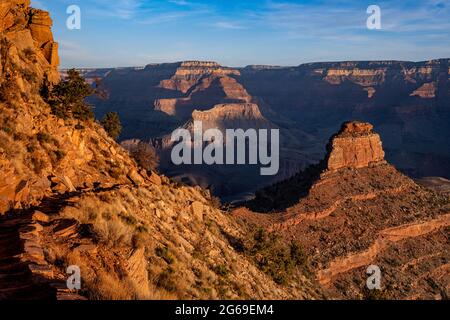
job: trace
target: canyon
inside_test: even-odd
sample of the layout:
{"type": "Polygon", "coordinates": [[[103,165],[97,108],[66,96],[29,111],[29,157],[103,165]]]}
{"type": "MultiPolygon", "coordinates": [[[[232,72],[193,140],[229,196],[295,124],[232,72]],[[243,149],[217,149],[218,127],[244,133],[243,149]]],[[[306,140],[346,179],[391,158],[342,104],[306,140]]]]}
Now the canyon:
{"type": "Polygon", "coordinates": [[[66,72],[57,73],[59,60],[48,13],[30,8],[28,0],[9,0],[0,2],[0,232],[0,300],[203,300],[446,299],[450,296],[450,202],[446,166],[448,162],[448,59],[417,63],[399,62],[352,62],[313,64],[290,68],[255,66],[239,69],[222,67],[216,63],[193,61],[133,68],[80,70],[89,84],[99,77],[110,94],[108,101],[91,97],[98,117],[108,111],[119,111],[124,125],[123,144],[116,143],[95,118],[58,115],[47,95],[61,84],[71,86],[66,72]],[[281,171],[274,179],[261,178],[258,167],[172,167],[163,154],[170,151],[170,133],[178,127],[191,132],[195,120],[201,120],[206,129],[280,129],[281,171]],[[126,149],[140,140],[153,145],[161,152],[163,173],[141,167],[126,149]],[[377,265],[382,273],[382,290],[367,291],[367,265],[377,265]],[[67,285],[68,272],[74,265],[81,271],[82,289],[70,289],[67,285]],[[397,169],[392,162],[409,174],[437,175],[419,179],[420,184],[397,169]],[[223,204],[214,193],[240,202],[223,204]],[[355,121],[348,118],[370,118],[374,121],[355,121]]]}
{"type": "Polygon", "coordinates": [[[249,230],[232,219],[208,190],[180,184],[160,174],[141,168],[125,149],[112,139],[98,122],[91,118],[59,117],[45,95],[61,83],[57,69],[58,58],[47,54],[46,48],[58,46],[53,42],[48,13],[30,8],[30,2],[21,0],[1,1],[2,28],[0,36],[0,300],[87,300],[174,299],[307,299],[321,296],[313,280],[296,274],[295,286],[287,290],[256,265],[252,258],[231,246],[232,239],[246,238],[249,230]],[[70,290],[66,284],[69,266],[78,266],[81,271],[82,290],[70,290]]]}
{"type": "Polygon", "coordinates": [[[370,122],[375,126],[384,144],[387,159],[403,172],[415,178],[434,176],[448,179],[450,170],[449,122],[450,118],[450,68],[448,59],[419,62],[387,61],[309,63],[295,67],[249,66],[242,68],[223,67],[214,62],[190,61],[176,63],[154,64],[141,68],[110,68],[105,74],[95,69],[85,70],[86,78],[91,79],[99,77],[111,95],[108,100],[93,99],[98,117],[111,110],[118,112],[125,126],[121,140],[138,139],[151,143],[159,148],[162,155],[161,171],[174,178],[211,188],[213,193],[227,200],[239,200],[246,194],[251,194],[261,187],[290,177],[300,170],[321,160],[324,155],[323,146],[331,135],[338,130],[341,123],[351,119],[370,122]],[[165,155],[168,146],[166,136],[179,127],[185,127],[196,118],[207,123],[206,127],[227,128],[280,128],[280,172],[275,179],[260,181],[256,170],[242,170],[238,167],[227,170],[189,167],[179,168],[172,166],[165,155]],[[222,177],[245,174],[246,187],[222,177]]]}

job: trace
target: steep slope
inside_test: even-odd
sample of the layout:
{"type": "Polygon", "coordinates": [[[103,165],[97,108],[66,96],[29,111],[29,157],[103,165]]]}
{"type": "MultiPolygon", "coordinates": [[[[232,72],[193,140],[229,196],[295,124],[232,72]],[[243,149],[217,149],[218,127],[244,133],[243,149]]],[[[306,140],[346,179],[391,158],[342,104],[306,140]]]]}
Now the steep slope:
{"type": "Polygon", "coordinates": [[[53,40],[50,28],[51,21],[47,13],[29,8],[29,1],[12,0],[1,2],[0,10],[1,20],[0,46],[1,62],[0,83],[1,87],[0,118],[0,299],[162,299],[249,298],[272,299],[315,298],[322,296],[315,283],[297,271],[297,279],[289,284],[279,284],[234,244],[233,239],[250,241],[246,227],[235,222],[209,193],[201,189],[183,186],[153,172],[147,172],[139,168],[129,154],[107,135],[101,126],[93,120],[60,119],[54,116],[50,106],[41,98],[41,93],[49,90],[58,83],[56,54],[53,40]],[[67,289],[68,267],[80,271],[82,286],[80,290],[67,289]]]}
{"type": "MultiPolygon", "coordinates": [[[[421,62],[393,61],[378,61],[310,63],[294,67],[251,66],[244,68],[227,68],[211,62],[196,61],[168,64],[148,65],[143,69],[133,68],[117,69],[107,73],[104,79],[105,87],[111,92],[111,99],[104,101],[95,101],[98,117],[109,111],[119,111],[124,124],[123,139],[140,139],[146,141],[168,134],[191,119],[193,110],[208,111],[217,105],[237,102],[257,104],[261,113],[271,124],[281,129],[282,138],[281,167],[279,179],[289,178],[301,169],[321,160],[324,155],[323,146],[331,135],[339,129],[338,125],[348,119],[358,119],[375,124],[384,142],[386,158],[401,171],[416,178],[431,176],[449,178],[450,166],[450,147],[448,143],[450,114],[450,70],[448,58],[421,62]]],[[[216,193],[223,197],[243,191],[230,189],[226,194],[216,193]]],[[[246,187],[245,194],[254,193],[254,184],[246,187]]],[[[166,174],[178,176],[179,172],[166,170],[166,174]]],[[[102,74],[100,70],[91,70],[89,74],[102,74]]],[[[250,180],[257,180],[257,170],[250,180]]],[[[208,179],[208,184],[219,183],[208,179]]]]}
{"type": "Polygon", "coordinates": [[[127,175],[131,169],[135,168],[135,164],[121,148],[107,137],[106,133],[94,122],[81,123],[74,120],[65,121],[52,115],[50,108],[40,96],[40,91],[46,89],[59,81],[57,46],[53,39],[50,27],[52,22],[47,12],[28,8],[29,1],[2,1],[3,28],[1,34],[1,57],[0,80],[1,97],[0,104],[0,169],[2,173],[0,180],[0,212],[33,204],[53,190],[63,191],[83,187],[92,187],[94,183],[123,183],[128,181],[127,175]]]}
{"type": "Polygon", "coordinates": [[[253,99],[246,91],[232,76],[240,76],[239,71],[229,68],[225,68],[214,62],[205,62],[194,61],[190,62],[182,62],[172,77],[161,81],[159,87],[169,90],[173,90],[176,96],[177,91],[187,96],[176,98],[157,99],[155,102],[155,109],[161,111],[170,115],[179,117],[183,119],[189,118],[194,110],[208,110],[213,106],[218,104],[235,103],[248,103],[253,99]]]}
{"type": "Polygon", "coordinates": [[[308,169],[290,180],[266,189],[259,193],[256,199],[247,206],[251,209],[237,209],[233,214],[244,221],[260,225],[271,231],[281,233],[287,238],[294,238],[302,244],[311,258],[310,262],[318,280],[331,296],[345,298],[360,298],[366,296],[366,270],[371,264],[381,267],[384,297],[395,298],[445,299],[449,293],[449,254],[450,200],[448,195],[437,193],[419,186],[399,172],[385,161],[379,136],[372,132],[372,126],[365,123],[346,123],[338,134],[331,139],[326,159],[319,164],[308,169]],[[255,212],[271,209],[270,215],[255,212]]]}
{"type": "MultiPolygon", "coordinates": [[[[111,91],[114,100],[116,95],[128,100],[129,93],[124,91],[129,85],[124,79],[129,79],[134,86],[137,78],[149,84],[145,94],[138,94],[136,99],[155,97],[153,115],[160,117],[170,117],[171,121],[158,135],[149,133],[147,129],[141,128],[139,135],[134,136],[132,140],[145,136],[144,141],[148,141],[156,147],[161,157],[160,170],[165,174],[179,181],[208,188],[216,195],[228,201],[240,200],[249,196],[255,190],[263,186],[288,177],[294,174],[307,162],[305,154],[296,148],[302,144],[297,141],[306,136],[292,136],[286,131],[282,130],[280,171],[275,177],[268,178],[259,176],[259,168],[248,166],[174,166],[170,157],[171,149],[174,145],[170,140],[171,132],[177,128],[185,128],[192,131],[193,121],[202,121],[204,131],[212,128],[219,129],[224,135],[226,129],[274,129],[278,127],[265,117],[268,107],[251,96],[239,82],[240,72],[235,69],[223,67],[214,62],[187,61],[179,63],[168,65],[151,65],[140,71],[123,70],[121,75],[110,73],[104,80],[105,86],[118,92],[111,91]],[[112,87],[111,82],[123,83],[124,88],[112,87]],[[171,126],[177,122],[177,126],[171,126]]],[[[126,117],[124,123],[125,136],[129,135],[129,123],[126,117]]],[[[100,110],[109,102],[100,102],[100,110]]],[[[129,112],[121,108],[118,113],[129,112]]],[[[157,120],[161,123],[168,123],[163,120],[157,120]]],[[[125,140],[125,145],[130,141],[125,140]]]]}

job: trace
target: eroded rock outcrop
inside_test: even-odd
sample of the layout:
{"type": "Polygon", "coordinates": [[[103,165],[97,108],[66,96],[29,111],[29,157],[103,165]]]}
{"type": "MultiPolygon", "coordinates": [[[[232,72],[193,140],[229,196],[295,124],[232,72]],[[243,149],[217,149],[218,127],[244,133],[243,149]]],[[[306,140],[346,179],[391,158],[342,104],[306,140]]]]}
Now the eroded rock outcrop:
{"type": "Polygon", "coordinates": [[[203,76],[208,75],[213,76],[217,76],[240,75],[239,71],[231,68],[223,67],[215,62],[193,61],[184,61],[186,62],[181,62],[174,75],[169,79],[160,81],[160,87],[165,89],[178,90],[184,93],[187,93],[189,89],[197,83],[203,76]]]}
{"type": "Polygon", "coordinates": [[[432,82],[430,83],[426,83],[412,93],[411,92],[411,96],[417,96],[424,99],[430,99],[435,98],[437,89],[436,84],[437,83],[432,82]]]}
{"type": "Polygon", "coordinates": [[[324,161],[307,169],[290,179],[267,188],[257,193],[256,199],[248,203],[248,208],[235,209],[233,216],[300,242],[308,253],[310,265],[316,274],[317,279],[333,297],[357,299],[367,298],[366,286],[367,268],[371,265],[378,265],[384,274],[381,294],[390,299],[445,299],[450,293],[448,262],[450,258],[448,236],[450,204],[448,195],[422,188],[385,161],[380,139],[374,132],[372,124],[360,122],[346,122],[339,133],[332,138],[328,148],[329,154],[324,161]]]}
{"type": "MultiPolygon", "coordinates": [[[[54,83],[59,80],[59,74],[57,68],[59,64],[58,48],[58,44],[54,41],[51,29],[53,23],[48,12],[42,10],[30,8],[30,0],[5,0],[0,5],[0,32],[10,44],[8,54],[16,56],[24,54],[30,58],[35,54],[40,66],[37,71],[39,75],[45,75],[49,81],[54,83]]],[[[14,60],[18,59],[14,57],[10,58],[14,60]]]]}
{"type": "Polygon", "coordinates": [[[327,170],[337,170],[343,168],[364,168],[384,161],[385,154],[382,147],[382,143],[379,135],[373,132],[373,127],[370,123],[354,122],[346,122],[342,127],[340,132],[332,138],[328,147],[327,170]]]}
{"type": "MultiPolygon", "coordinates": [[[[92,121],[86,121],[83,125],[74,119],[61,119],[54,116],[49,105],[45,102],[40,93],[42,88],[48,88],[59,81],[57,45],[54,41],[51,29],[52,21],[48,13],[44,11],[30,8],[30,1],[9,0],[0,2],[0,194],[0,215],[11,209],[21,209],[37,203],[44,197],[54,192],[58,193],[73,192],[82,188],[91,188],[95,185],[107,186],[116,183],[130,183],[126,173],[137,167],[126,151],[109,138],[102,128],[92,121]]],[[[139,173],[134,178],[139,179],[139,173]]]]}
{"type": "Polygon", "coordinates": [[[155,110],[161,111],[169,115],[184,118],[188,118],[195,109],[200,110],[207,110],[219,103],[250,103],[252,98],[245,89],[233,76],[239,76],[240,72],[235,69],[223,67],[214,62],[206,62],[193,61],[189,62],[182,62],[170,79],[165,79],[160,82],[159,87],[165,89],[175,91],[173,97],[156,99],[154,103],[155,110]]]}

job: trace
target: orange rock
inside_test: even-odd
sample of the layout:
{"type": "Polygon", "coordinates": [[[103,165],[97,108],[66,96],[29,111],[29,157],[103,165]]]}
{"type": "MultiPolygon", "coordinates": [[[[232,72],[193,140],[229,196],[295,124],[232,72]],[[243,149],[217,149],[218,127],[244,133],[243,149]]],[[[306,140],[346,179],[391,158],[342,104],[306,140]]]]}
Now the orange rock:
{"type": "Polygon", "coordinates": [[[48,42],[53,42],[53,36],[51,31],[52,21],[48,12],[43,11],[38,9],[31,9],[31,20],[30,29],[34,40],[38,42],[38,46],[41,47],[48,42]]]}
{"type": "Polygon", "coordinates": [[[35,211],[33,214],[32,218],[34,221],[46,223],[49,222],[49,216],[44,213],[39,211],[35,211]]]}
{"type": "Polygon", "coordinates": [[[144,180],[142,176],[133,168],[134,169],[131,169],[127,175],[128,179],[134,184],[138,186],[142,185],[144,182],[144,180]]]}
{"type": "Polygon", "coordinates": [[[327,169],[331,171],[343,168],[363,168],[375,163],[383,162],[385,154],[382,147],[382,143],[379,135],[374,133],[373,132],[373,127],[370,123],[354,122],[348,122],[343,125],[341,131],[337,135],[333,137],[328,146],[327,169]]]}
{"type": "Polygon", "coordinates": [[[203,217],[204,207],[202,203],[197,201],[196,201],[192,203],[191,206],[192,213],[194,217],[201,221],[203,221],[203,217]]]}
{"type": "Polygon", "coordinates": [[[150,178],[149,176],[149,181],[154,184],[158,186],[162,185],[162,181],[161,177],[154,172],[152,171],[150,178]]]}

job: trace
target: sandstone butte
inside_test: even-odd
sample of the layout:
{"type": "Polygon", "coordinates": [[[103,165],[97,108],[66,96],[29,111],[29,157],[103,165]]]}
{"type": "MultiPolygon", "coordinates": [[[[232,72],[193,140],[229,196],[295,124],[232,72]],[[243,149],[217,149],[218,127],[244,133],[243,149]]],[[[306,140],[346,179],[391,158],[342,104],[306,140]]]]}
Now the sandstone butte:
{"type": "Polygon", "coordinates": [[[343,124],[342,128],[338,134],[332,138],[328,147],[328,151],[327,168],[330,170],[337,170],[343,168],[363,168],[383,162],[385,154],[382,147],[382,143],[379,135],[373,132],[373,127],[370,123],[354,122],[348,122],[343,124]]]}
{"type": "Polygon", "coordinates": [[[450,203],[448,195],[424,188],[399,172],[384,160],[384,153],[379,135],[375,133],[372,124],[354,121],[344,123],[340,131],[330,139],[325,160],[306,169],[290,179],[266,188],[258,192],[255,199],[247,203],[245,207],[235,209],[232,214],[236,219],[262,227],[287,239],[299,241],[304,249],[318,281],[330,296],[343,298],[360,299],[371,294],[365,290],[366,268],[373,264],[380,267],[384,276],[383,292],[379,292],[381,299],[444,299],[450,293],[450,244],[448,240],[448,233],[450,226],[450,203]]]}

